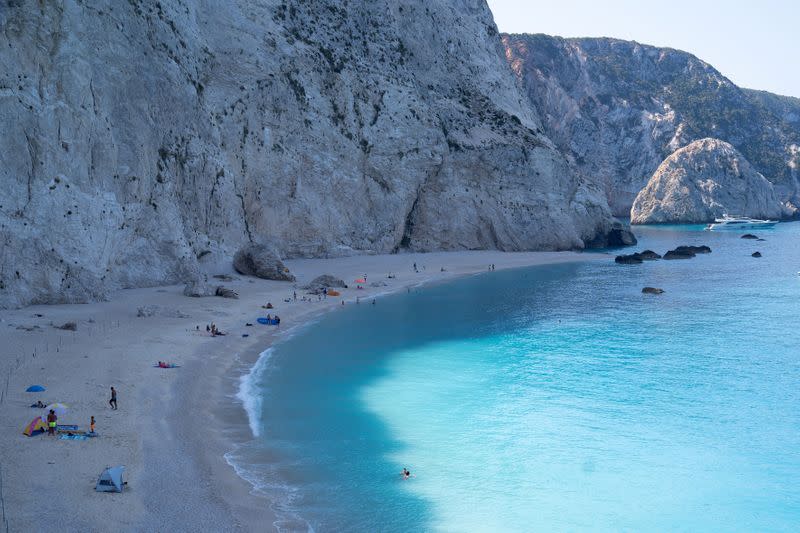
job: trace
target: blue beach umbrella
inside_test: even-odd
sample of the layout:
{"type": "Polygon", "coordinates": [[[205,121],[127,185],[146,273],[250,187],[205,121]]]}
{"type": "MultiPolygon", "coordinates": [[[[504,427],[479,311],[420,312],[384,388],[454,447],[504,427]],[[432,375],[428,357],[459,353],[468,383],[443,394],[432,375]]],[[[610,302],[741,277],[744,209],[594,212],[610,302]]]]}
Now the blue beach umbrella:
{"type": "Polygon", "coordinates": [[[26,390],[26,392],[42,392],[46,390],[44,386],[38,385],[31,385],[33,386],[29,386],[26,390]]]}

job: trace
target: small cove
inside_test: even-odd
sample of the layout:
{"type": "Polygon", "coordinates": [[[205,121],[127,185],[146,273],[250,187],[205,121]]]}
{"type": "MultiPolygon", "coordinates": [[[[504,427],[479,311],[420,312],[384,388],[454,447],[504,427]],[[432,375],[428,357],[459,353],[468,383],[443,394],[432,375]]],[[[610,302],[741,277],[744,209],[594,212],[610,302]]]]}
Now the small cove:
{"type": "Polygon", "coordinates": [[[708,244],[715,251],[689,260],[647,262],[642,265],[617,265],[610,261],[554,265],[494,272],[391,296],[334,312],[274,348],[252,375],[250,393],[261,397],[256,418],[261,437],[241,446],[233,456],[239,470],[274,502],[285,530],[476,531],[667,529],[790,530],[800,519],[800,493],[794,482],[800,474],[800,411],[797,303],[800,292],[800,225],[792,222],[762,233],[766,241],[743,241],[737,233],[706,232],[696,226],[635,228],[641,244],[632,250],[650,248],[661,253],[680,244],[708,244]],[[640,294],[644,285],[665,288],[663,296],[640,294]],[[406,465],[417,477],[403,482],[397,474],[406,465]],[[759,249],[765,257],[750,258],[759,249]]]}

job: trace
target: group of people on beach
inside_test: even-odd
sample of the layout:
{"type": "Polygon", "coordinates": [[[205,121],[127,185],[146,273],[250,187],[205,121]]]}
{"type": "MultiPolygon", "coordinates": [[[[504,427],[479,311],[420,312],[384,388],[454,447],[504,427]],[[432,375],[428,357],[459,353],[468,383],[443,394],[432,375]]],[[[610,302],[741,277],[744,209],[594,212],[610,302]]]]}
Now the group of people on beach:
{"type": "Polygon", "coordinates": [[[217,336],[223,336],[226,334],[225,333],[218,329],[216,325],[213,323],[209,324],[211,325],[206,325],[206,331],[211,334],[212,337],[217,336]]]}

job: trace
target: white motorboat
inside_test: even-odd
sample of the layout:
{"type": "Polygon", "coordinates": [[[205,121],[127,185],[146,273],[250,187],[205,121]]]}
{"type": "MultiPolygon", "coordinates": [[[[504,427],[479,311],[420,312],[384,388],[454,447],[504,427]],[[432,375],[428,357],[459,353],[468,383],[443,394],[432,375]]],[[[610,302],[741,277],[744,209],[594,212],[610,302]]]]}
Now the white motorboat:
{"type": "Polygon", "coordinates": [[[773,227],[778,221],[756,219],[740,216],[731,216],[724,213],[722,217],[715,219],[714,223],[710,224],[705,228],[708,230],[728,230],[751,229],[763,229],[773,227]]]}

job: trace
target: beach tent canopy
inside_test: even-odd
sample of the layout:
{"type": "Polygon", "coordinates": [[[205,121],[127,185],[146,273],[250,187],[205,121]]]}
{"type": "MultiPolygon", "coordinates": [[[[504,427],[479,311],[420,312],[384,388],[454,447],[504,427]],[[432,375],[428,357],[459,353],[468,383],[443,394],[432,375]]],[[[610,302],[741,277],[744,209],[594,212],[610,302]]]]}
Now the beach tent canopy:
{"type": "Polygon", "coordinates": [[[46,390],[44,386],[38,385],[32,385],[26,389],[26,392],[43,392],[46,390]]]}
{"type": "Polygon", "coordinates": [[[68,410],[68,406],[62,403],[54,403],[46,407],[47,410],[52,410],[59,416],[64,416],[68,410]]]}
{"type": "Polygon", "coordinates": [[[24,427],[23,434],[30,437],[46,431],[46,425],[40,416],[38,416],[29,423],[24,427]]]}
{"type": "Polygon", "coordinates": [[[124,466],[107,467],[101,474],[96,485],[96,491],[101,492],[122,492],[124,484],[123,480],[124,466]]]}

